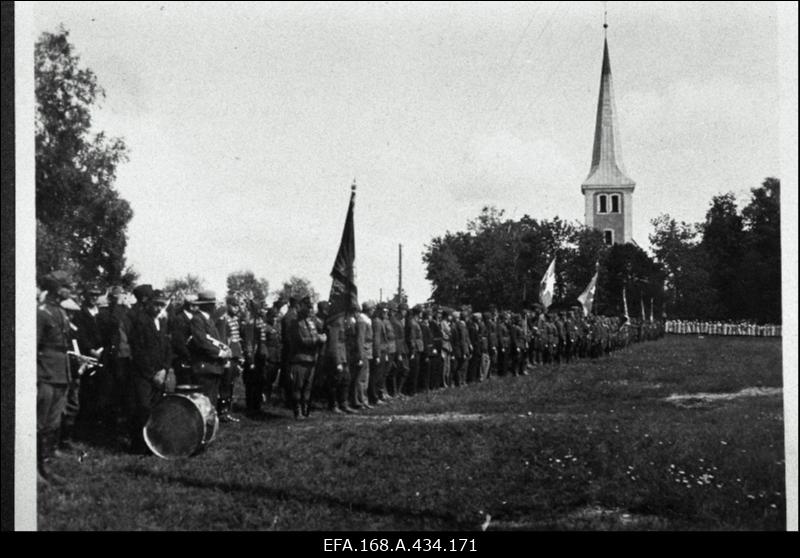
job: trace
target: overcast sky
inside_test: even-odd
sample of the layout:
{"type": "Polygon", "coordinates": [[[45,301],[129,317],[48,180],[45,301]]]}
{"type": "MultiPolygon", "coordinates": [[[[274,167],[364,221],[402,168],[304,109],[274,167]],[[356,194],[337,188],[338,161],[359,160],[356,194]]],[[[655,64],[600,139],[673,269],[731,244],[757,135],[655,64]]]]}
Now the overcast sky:
{"type": "MultiPolygon", "coordinates": [[[[460,229],[487,204],[504,209],[509,217],[584,219],[580,185],[589,172],[603,45],[603,2],[298,4],[57,2],[35,5],[35,33],[65,27],[83,63],[94,71],[107,96],[94,119],[95,128],[126,140],[131,160],[120,166],[116,187],[133,208],[127,256],[144,281],[161,287],[166,279],[196,273],[221,294],[229,272],[248,268],[276,288],[291,275],[306,276],[325,298],[354,177],[358,185],[355,221],[358,283],[361,300],[385,298],[397,288],[397,243],[404,245],[403,284],[413,304],[431,294],[420,255],[432,237],[460,229]]],[[[625,167],[637,184],[633,199],[633,240],[647,248],[652,219],[662,212],[690,222],[701,221],[713,195],[733,190],[742,205],[766,176],[780,176],[778,73],[775,6],[771,3],[608,3],[609,48],[625,167]]]]}

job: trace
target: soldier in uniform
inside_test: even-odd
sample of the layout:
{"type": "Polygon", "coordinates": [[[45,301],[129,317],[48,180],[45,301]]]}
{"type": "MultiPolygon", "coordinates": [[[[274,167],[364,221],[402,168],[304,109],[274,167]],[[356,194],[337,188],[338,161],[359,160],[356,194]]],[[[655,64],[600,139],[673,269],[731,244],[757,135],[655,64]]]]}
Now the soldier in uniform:
{"type": "Polygon", "coordinates": [[[239,300],[233,295],[227,295],[226,300],[226,312],[218,318],[215,325],[220,335],[219,340],[229,348],[231,354],[223,364],[223,372],[220,378],[219,389],[219,398],[217,404],[220,422],[239,422],[239,419],[232,414],[234,389],[235,380],[241,376],[243,367],[249,358],[242,334],[241,307],[239,300]]]}
{"type": "Polygon", "coordinates": [[[434,359],[437,355],[435,350],[432,330],[430,324],[429,310],[423,309],[420,314],[420,319],[419,323],[421,332],[423,351],[421,355],[419,379],[417,391],[426,393],[430,391],[431,387],[431,378],[434,359]]]}
{"type": "Polygon", "coordinates": [[[527,360],[527,342],[525,338],[525,333],[522,326],[522,317],[518,314],[514,314],[512,321],[510,330],[511,342],[511,372],[515,375],[528,375],[526,368],[527,360]]]}
{"type": "Polygon", "coordinates": [[[62,417],[65,408],[70,372],[67,352],[71,345],[71,332],[69,318],[60,303],[68,298],[70,293],[68,276],[65,272],[57,271],[44,277],[41,282],[47,296],[37,309],[37,479],[43,483],[64,481],[59,476],[49,471],[46,462],[55,453],[59,440],[62,417]]]}
{"type": "Polygon", "coordinates": [[[396,311],[396,305],[392,301],[381,306],[381,319],[385,328],[388,361],[385,367],[385,375],[386,397],[389,401],[397,394],[397,352],[396,333],[391,321],[391,317],[396,311]]]}
{"type": "Polygon", "coordinates": [[[425,350],[424,346],[422,328],[419,321],[422,310],[419,305],[415,305],[406,320],[405,329],[405,334],[407,341],[409,353],[408,361],[409,365],[409,374],[408,379],[405,385],[405,394],[414,396],[418,390],[420,381],[420,369],[425,350]]]}
{"type": "Polygon", "coordinates": [[[506,376],[510,367],[510,360],[511,338],[509,330],[509,315],[504,311],[500,316],[497,326],[498,348],[498,362],[497,367],[499,376],[506,376]]]}
{"type": "Polygon", "coordinates": [[[350,375],[347,357],[345,325],[345,317],[338,316],[328,320],[326,331],[327,340],[322,358],[324,363],[322,367],[327,373],[328,406],[330,411],[339,414],[344,413],[351,414],[355,412],[348,404],[348,393],[350,382],[350,375]]]}
{"type": "Polygon", "coordinates": [[[409,375],[409,350],[406,335],[406,330],[405,323],[407,311],[407,305],[402,303],[395,306],[389,321],[390,325],[394,332],[395,353],[394,364],[394,393],[395,397],[404,397],[404,388],[409,375]]]}
{"type": "Polygon", "coordinates": [[[369,402],[368,391],[370,372],[370,361],[372,360],[373,340],[372,323],[369,313],[372,309],[372,305],[366,301],[362,306],[362,311],[355,316],[353,347],[349,359],[351,375],[350,404],[355,409],[367,409],[372,408],[369,402]]]}
{"type": "Polygon", "coordinates": [[[152,295],[145,298],[142,302],[143,306],[131,323],[129,338],[133,368],[131,376],[131,390],[134,400],[134,412],[130,423],[131,453],[146,453],[147,449],[142,435],[142,431],[149,417],[152,407],[162,395],[164,391],[171,362],[170,341],[167,329],[158,317],[168,301],[161,291],[153,291],[152,295]]]}
{"type": "Polygon", "coordinates": [[[310,296],[301,292],[297,296],[297,318],[289,323],[287,332],[289,369],[288,385],[290,386],[291,404],[295,419],[307,418],[310,414],[311,388],[313,384],[314,369],[318,351],[327,341],[325,334],[317,331],[316,324],[311,314],[311,304],[310,296]]]}
{"type": "Polygon", "coordinates": [[[439,323],[441,334],[441,341],[440,350],[442,361],[442,387],[447,388],[452,386],[453,378],[452,379],[454,357],[453,352],[453,325],[451,321],[452,310],[447,309],[442,311],[442,317],[439,323]]]}
{"type": "Polygon", "coordinates": [[[483,315],[483,319],[486,329],[486,339],[487,353],[489,357],[489,366],[485,374],[484,379],[488,380],[492,374],[497,374],[497,331],[494,316],[491,312],[485,312],[483,315]]]}
{"type": "Polygon", "coordinates": [[[473,352],[468,365],[467,382],[472,383],[481,381],[481,368],[483,353],[481,345],[481,335],[482,323],[481,314],[476,312],[469,316],[468,326],[470,342],[473,348],[473,352]]]}

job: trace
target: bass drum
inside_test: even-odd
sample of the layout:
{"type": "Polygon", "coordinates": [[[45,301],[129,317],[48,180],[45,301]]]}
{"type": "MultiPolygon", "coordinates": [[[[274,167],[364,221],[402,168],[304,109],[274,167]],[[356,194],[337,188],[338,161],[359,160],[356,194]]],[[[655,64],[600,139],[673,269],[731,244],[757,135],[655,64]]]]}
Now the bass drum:
{"type": "Polygon", "coordinates": [[[193,455],[201,451],[215,439],[219,424],[216,410],[207,397],[200,392],[192,393],[175,393],[165,395],[153,408],[144,429],[144,438],[148,446],[155,455],[165,459],[174,459],[193,455]]]}

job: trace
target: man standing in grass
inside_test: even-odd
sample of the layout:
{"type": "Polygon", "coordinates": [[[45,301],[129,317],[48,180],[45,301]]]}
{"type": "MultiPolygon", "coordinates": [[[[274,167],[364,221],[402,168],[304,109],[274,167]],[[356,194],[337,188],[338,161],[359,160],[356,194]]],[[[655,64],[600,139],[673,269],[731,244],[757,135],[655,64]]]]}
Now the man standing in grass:
{"type": "Polygon", "coordinates": [[[318,333],[315,322],[311,314],[311,302],[309,294],[300,294],[298,298],[297,319],[288,324],[288,347],[289,374],[288,381],[290,400],[295,419],[307,418],[310,414],[310,403],[316,357],[319,348],[323,346],[327,339],[325,335],[318,333]]]}

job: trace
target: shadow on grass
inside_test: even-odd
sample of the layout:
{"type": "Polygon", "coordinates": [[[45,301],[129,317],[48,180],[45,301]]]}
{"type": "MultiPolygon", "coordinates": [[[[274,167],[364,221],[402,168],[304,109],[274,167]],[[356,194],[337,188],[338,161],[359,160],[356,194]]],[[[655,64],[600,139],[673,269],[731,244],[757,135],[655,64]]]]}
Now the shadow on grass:
{"type": "Polygon", "coordinates": [[[314,492],[302,487],[289,487],[283,488],[232,482],[215,481],[195,479],[169,474],[160,474],[137,465],[131,465],[125,468],[125,472],[133,475],[150,477],[158,481],[173,483],[186,487],[207,490],[218,490],[228,493],[240,493],[253,497],[268,498],[287,502],[291,501],[308,505],[324,504],[334,508],[343,508],[348,511],[416,521],[423,526],[433,518],[444,523],[437,527],[438,531],[442,528],[452,530],[476,530],[480,526],[475,522],[467,522],[460,520],[453,514],[434,510],[413,510],[402,507],[350,500],[333,495],[314,492]]]}

